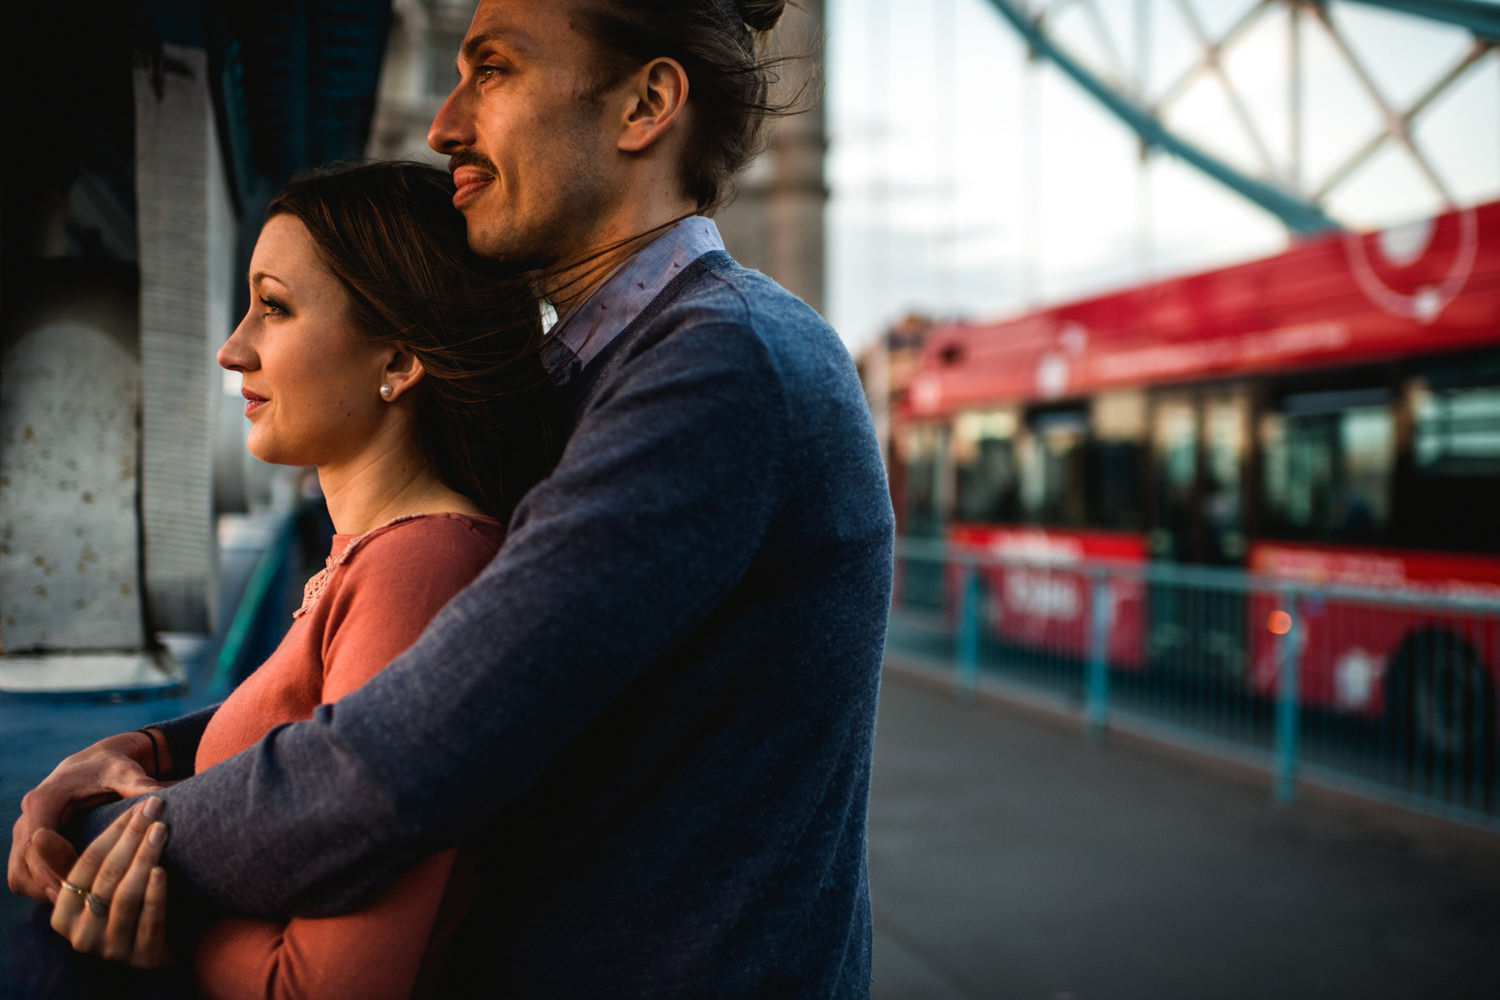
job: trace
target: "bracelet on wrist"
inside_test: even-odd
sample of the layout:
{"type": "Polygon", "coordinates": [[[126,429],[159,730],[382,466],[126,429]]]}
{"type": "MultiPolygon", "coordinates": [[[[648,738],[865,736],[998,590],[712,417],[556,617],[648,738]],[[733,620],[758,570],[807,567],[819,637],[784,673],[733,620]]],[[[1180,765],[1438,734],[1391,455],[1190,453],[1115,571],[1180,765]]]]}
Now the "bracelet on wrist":
{"type": "Polygon", "coordinates": [[[141,728],[136,731],[147,736],[152,748],[152,777],[161,778],[160,759],[160,753],[156,737],[148,728],[141,728]]]}

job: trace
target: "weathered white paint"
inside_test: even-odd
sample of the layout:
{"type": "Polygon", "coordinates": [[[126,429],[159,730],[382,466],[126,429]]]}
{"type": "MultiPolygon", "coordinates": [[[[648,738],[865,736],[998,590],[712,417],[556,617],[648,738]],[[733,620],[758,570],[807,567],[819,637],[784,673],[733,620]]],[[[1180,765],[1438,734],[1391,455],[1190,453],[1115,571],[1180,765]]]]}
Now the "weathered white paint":
{"type": "Polygon", "coordinates": [[[155,691],[166,692],[182,683],[183,671],[178,661],[165,650],[128,653],[56,653],[0,657],[0,690],[12,693],[83,693],[128,692],[134,694],[155,691]]]}
{"type": "Polygon", "coordinates": [[[61,277],[58,293],[22,321],[0,360],[0,642],[8,654],[29,650],[129,650],[145,646],[141,597],[137,478],[139,382],[135,297],[130,275],[110,275],[76,261],[55,261],[51,273],[61,277]]]}

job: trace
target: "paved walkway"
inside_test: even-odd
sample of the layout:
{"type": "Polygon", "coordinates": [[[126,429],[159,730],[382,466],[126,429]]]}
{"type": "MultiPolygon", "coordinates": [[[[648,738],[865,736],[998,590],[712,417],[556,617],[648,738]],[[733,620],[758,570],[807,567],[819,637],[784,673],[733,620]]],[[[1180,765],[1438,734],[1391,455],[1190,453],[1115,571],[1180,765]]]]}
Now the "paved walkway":
{"type": "Polygon", "coordinates": [[[1091,749],[1074,725],[994,702],[965,707],[928,681],[888,670],[882,692],[871,808],[870,861],[876,932],[874,1000],[951,1000],[986,997],[1088,1000],[1207,998],[1496,998],[1500,991],[1500,837],[1325,793],[1309,793],[1289,808],[1271,804],[1266,777],[1137,741],[1091,749]]]}

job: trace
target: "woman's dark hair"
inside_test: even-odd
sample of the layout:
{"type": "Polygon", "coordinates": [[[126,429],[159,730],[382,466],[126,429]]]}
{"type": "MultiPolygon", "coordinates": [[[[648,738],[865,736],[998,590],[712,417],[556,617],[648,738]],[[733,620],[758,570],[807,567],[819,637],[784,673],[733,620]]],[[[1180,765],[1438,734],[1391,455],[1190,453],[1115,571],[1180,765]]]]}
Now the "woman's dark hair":
{"type": "Polygon", "coordinates": [[[589,97],[599,96],[651,59],[668,56],[682,64],[690,81],[688,104],[695,109],[684,153],[683,176],[686,192],[697,201],[699,212],[720,207],[729,197],[731,179],[759,150],[761,129],[767,118],[787,114],[802,95],[785,104],[773,103],[769,96],[775,67],[786,60],[762,58],[757,52],[756,37],[777,25],[787,0],[580,0],[577,12],[581,28],[593,41],[603,64],[590,89],[589,97]]]}
{"type": "Polygon", "coordinates": [[[285,214],[298,218],[311,234],[321,261],[349,293],[352,322],[364,338],[403,346],[422,362],[426,376],[416,385],[416,427],[419,443],[442,481],[492,515],[506,520],[522,494],[551,470],[558,450],[554,397],[540,354],[542,332],[538,300],[525,283],[469,250],[465,221],[451,203],[454,188],[448,172],[408,161],[328,166],[295,178],[269,203],[266,219],[285,214]]]}

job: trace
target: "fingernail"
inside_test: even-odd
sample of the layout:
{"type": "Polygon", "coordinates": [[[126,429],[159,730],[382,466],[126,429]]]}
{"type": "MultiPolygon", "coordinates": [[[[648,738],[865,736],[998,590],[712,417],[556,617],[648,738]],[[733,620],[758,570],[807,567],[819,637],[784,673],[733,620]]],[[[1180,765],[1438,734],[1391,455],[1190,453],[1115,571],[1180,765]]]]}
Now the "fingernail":
{"type": "Polygon", "coordinates": [[[154,796],[146,798],[143,808],[143,814],[148,819],[156,819],[161,813],[164,806],[163,800],[154,796]]]}
{"type": "Polygon", "coordinates": [[[165,842],[167,834],[167,826],[163,823],[157,822],[152,825],[148,832],[147,837],[149,843],[153,846],[158,846],[165,842]]]}

